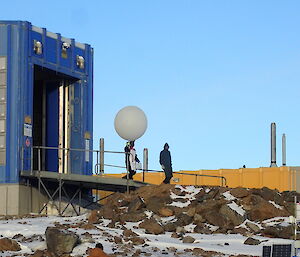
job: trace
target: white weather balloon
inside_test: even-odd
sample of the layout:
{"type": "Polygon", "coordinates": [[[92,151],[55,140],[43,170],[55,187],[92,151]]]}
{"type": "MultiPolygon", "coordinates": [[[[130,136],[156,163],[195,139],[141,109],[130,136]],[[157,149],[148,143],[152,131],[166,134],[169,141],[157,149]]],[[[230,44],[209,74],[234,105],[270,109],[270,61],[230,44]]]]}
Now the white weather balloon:
{"type": "Polygon", "coordinates": [[[117,114],[114,121],[114,126],[116,131],[120,137],[124,139],[129,141],[133,141],[141,137],[145,132],[147,128],[147,119],[145,113],[139,108],[135,106],[128,106],[123,108],[122,108],[117,114]]]}

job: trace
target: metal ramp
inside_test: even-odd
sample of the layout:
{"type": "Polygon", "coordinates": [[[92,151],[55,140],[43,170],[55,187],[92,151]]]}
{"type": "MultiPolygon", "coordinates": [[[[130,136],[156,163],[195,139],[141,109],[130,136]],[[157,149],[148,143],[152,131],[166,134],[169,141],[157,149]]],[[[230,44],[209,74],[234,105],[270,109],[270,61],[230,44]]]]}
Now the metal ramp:
{"type": "Polygon", "coordinates": [[[21,171],[20,176],[24,178],[25,184],[30,185],[35,184],[38,188],[40,194],[42,190],[47,195],[48,199],[47,203],[42,203],[39,213],[41,213],[48,205],[51,201],[61,216],[64,214],[68,206],[72,206],[74,211],[78,215],[80,215],[80,207],[83,199],[89,198],[90,205],[91,204],[97,203],[100,199],[93,200],[91,193],[88,198],[87,192],[91,192],[91,189],[115,192],[124,192],[137,189],[137,188],[148,185],[147,183],[125,179],[103,176],[94,176],[74,174],[68,174],[45,171],[21,171]],[[62,204],[62,199],[68,199],[67,204],[63,209],[62,204]],[[79,207],[76,207],[73,203],[75,199],[79,203],[79,207]],[[55,205],[55,200],[59,202],[55,205]]]}

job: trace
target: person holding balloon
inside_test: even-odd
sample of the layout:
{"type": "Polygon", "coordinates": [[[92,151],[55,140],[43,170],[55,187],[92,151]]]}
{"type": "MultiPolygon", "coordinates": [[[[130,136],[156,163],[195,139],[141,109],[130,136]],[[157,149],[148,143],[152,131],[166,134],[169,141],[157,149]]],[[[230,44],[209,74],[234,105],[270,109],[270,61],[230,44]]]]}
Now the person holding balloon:
{"type": "MultiPolygon", "coordinates": [[[[126,167],[128,174],[128,179],[133,179],[133,177],[136,173],[137,168],[138,170],[138,165],[140,162],[140,161],[137,156],[136,151],[134,147],[134,141],[129,141],[131,142],[127,142],[125,147],[124,149],[125,155],[125,159],[126,167]]],[[[123,178],[127,178],[127,175],[123,177],[123,178]]]]}

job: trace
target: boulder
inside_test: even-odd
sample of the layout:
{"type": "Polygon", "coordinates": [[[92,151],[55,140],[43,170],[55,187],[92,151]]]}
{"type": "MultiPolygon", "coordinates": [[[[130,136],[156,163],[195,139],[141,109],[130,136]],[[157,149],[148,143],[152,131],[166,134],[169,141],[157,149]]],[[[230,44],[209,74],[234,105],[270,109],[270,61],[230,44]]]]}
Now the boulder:
{"type": "Polygon", "coordinates": [[[188,225],[193,222],[193,218],[187,215],[187,214],[182,213],[176,217],[177,219],[178,220],[173,223],[177,226],[184,226],[188,225]]]}
{"type": "Polygon", "coordinates": [[[220,213],[229,219],[234,225],[234,226],[238,226],[244,222],[245,220],[245,216],[243,216],[238,213],[229,206],[226,204],[220,208],[220,213]]]}
{"type": "Polygon", "coordinates": [[[143,200],[139,197],[136,198],[132,201],[129,203],[128,208],[128,212],[135,212],[142,209],[146,207],[146,206],[143,200]]]}
{"type": "Polygon", "coordinates": [[[223,256],[223,254],[217,252],[211,251],[206,251],[200,248],[194,248],[192,251],[192,253],[194,256],[207,257],[219,256],[223,256]]]}
{"type": "Polygon", "coordinates": [[[232,233],[236,234],[240,234],[244,236],[246,236],[250,233],[249,232],[246,228],[238,227],[239,228],[234,228],[232,231],[232,233]]]}
{"type": "Polygon", "coordinates": [[[185,243],[194,243],[195,240],[196,239],[190,236],[185,236],[187,237],[183,237],[182,242],[185,243]]]}
{"type": "Polygon", "coordinates": [[[196,233],[207,234],[211,234],[213,233],[206,224],[202,223],[202,225],[200,222],[199,225],[198,223],[196,227],[195,227],[193,232],[196,233]]]}
{"type": "Polygon", "coordinates": [[[178,234],[182,234],[186,233],[186,231],[184,227],[176,227],[176,233],[178,234]]]}
{"type": "Polygon", "coordinates": [[[260,227],[259,226],[255,224],[250,222],[246,222],[246,226],[252,230],[253,232],[258,233],[260,231],[260,227]]]}
{"type": "Polygon", "coordinates": [[[137,249],[133,254],[132,257],[137,257],[141,256],[142,250],[141,249],[137,249]]]}
{"type": "Polygon", "coordinates": [[[260,240],[258,240],[250,237],[248,238],[244,241],[244,244],[249,245],[259,245],[261,243],[260,240]]]}
{"type": "Polygon", "coordinates": [[[293,238],[294,234],[293,226],[291,225],[286,227],[280,226],[275,226],[277,227],[272,226],[265,228],[267,229],[262,230],[262,235],[265,236],[278,238],[291,239],[293,238]]]}
{"type": "Polygon", "coordinates": [[[160,209],[159,210],[158,212],[160,216],[166,217],[173,216],[174,212],[173,210],[169,208],[164,207],[160,209]]]}
{"type": "Polygon", "coordinates": [[[102,209],[98,210],[98,217],[101,217],[107,219],[111,219],[118,220],[118,219],[121,215],[120,216],[120,211],[116,206],[106,205],[102,207],[100,208],[102,209]]]}
{"type": "Polygon", "coordinates": [[[160,201],[167,203],[171,203],[172,201],[170,197],[170,190],[174,191],[174,185],[168,184],[162,184],[160,185],[153,185],[142,187],[141,187],[134,192],[135,195],[137,195],[143,199],[145,200],[146,206],[150,198],[154,197],[160,199],[162,200],[160,201]]]}
{"type": "Polygon", "coordinates": [[[263,201],[265,200],[260,196],[255,194],[250,194],[250,195],[242,199],[243,206],[245,205],[250,206],[251,209],[251,206],[254,206],[258,204],[263,201]]]}
{"type": "Polygon", "coordinates": [[[136,222],[144,220],[146,217],[147,216],[143,213],[124,213],[126,214],[122,214],[119,218],[120,222],[136,222]]]}
{"type": "Polygon", "coordinates": [[[73,232],[66,230],[59,229],[54,227],[47,227],[46,232],[46,242],[48,251],[49,251],[59,256],[65,254],[71,253],[74,247],[79,243],[79,239],[78,235],[73,232]]]}
{"type": "Polygon", "coordinates": [[[156,220],[152,219],[147,219],[143,221],[143,222],[139,224],[139,228],[141,228],[145,229],[146,233],[154,234],[156,235],[164,233],[164,231],[163,227],[159,224],[158,224],[156,220]]]}
{"type": "Polygon", "coordinates": [[[175,223],[171,222],[168,223],[163,226],[163,229],[168,232],[172,232],[176,231],[177,226],[176,225],[175,223]]]}
{"type": "Polygon", "coordinates": [[[195,217],[194,216],[196,213],[196,208],[194,207],[190,207],[192,208],[189,208],[186,214],[191,217],[195,217]]]}
{"type": "Polygon", "coordinates": [[[204,216],[208,223],[212,224],[212,225],[228,229],[233,229],[234,227],[234,226],[231,220],[222,214],[218,212],[211,211],[207,213],[204,216]]]}
{"type": "Polygon", "coordinates": [[[274,201],[276,196],[279,193],[275,190],[272,190],[266,187],[264,187],[260,189],[252,189],[252,193],[257,195],[261,196],[264,200],[269,201],[269,200],[274,201]]]}
{"type": "Polygon", "coordinates": [[[1,238],[0,241],[0,251],[19,251],[21,250],[20,246],[17,242],[17,241],[7,238],[1,238]]]}
{"type": "Polygon", "coordinates": [[[92,210],[88,218],[88,223],[90,224],[94,224],[99,222],[98,213],[96,210],[92,210]]]}
{"type": "Polygon", "coordinates": [[[295,206],[294,202],[284,202],[283,205],[289,214],[289,215],[294,216],[295,214],[295,206]]]}
{"type": "Polygon", "coordinates": [[[232,195],[237,198],[242,198],[247,197],[250,193],[246,188],[236,187],[238,188],[234,188],[230,190],[231,195],[232,195]]]}
{"type": "Polygon", "coordinates": [[[180,236],[175,232],[174,231],[171,235],[171,238],[179,238],[180,236]]]}
{"type": "Polygon", "coordinates": [[[80,225],[80,229],[81,228],[85,230],[97,229],[98,228],[94,225],[89,223],[85,224],[80,225]]]}
{"type": "Polygon", "coordinates": [[[289,216],[289,214],[287,211],[276,208],[274,205],[264,200],[263,200],[259,202],[249,210],[249,216],[250,220],[255,221],[261,221],[272,218],[277,217],[289,216]]]}
{"type": "Polygon", "coordinates": [[[117,236],[114,236],[114,242],[117,244],[121,244],[122,242],[122,238],[117,236]]]}
{"type": "Polygon", "coordinates": [[[137,236],[133,236],[135,237],[131,237],[130,239],[134,245],[142,245],[146,242],[145,241],[144,239],[137,236]]]}
{"type": "Polygon", "coordinates": [[[123,235],[126,237],[131,237],[136,236],[134,237],[138,236],[138,234],[129,229],[125,229],[123,232],[123,235]]]}
{"type": "Polygon", "coordinates": [[[226,200],[222,199],[220,200],[210,199],[208,200],[207,200],[202,203],[198,203],[195,207],[196,208],[195,211],[197,214],[200,214],[204,216],[203,214],[211,211],[218,212],[220,208],[223,204],[227,203],[226,200]]]}
{"type": "Polygon", "coordinates": [[[164,199],[156,196],[154,197],[149,198],[147,202],[146,201],[146,205],[147,209],[157,214],[158,214],[160,209],[164,207],[165,207],[166,203],[165,200],[169,199],[167,198],[164,199]]]}
{"type": "Polygon", "coordinates": [[[300,198],[300,193],[293,191],[283,191],[281,194],[282,198],[287,202],[294,203],[294,199],[295,195],[299,200],[300,198]]]}

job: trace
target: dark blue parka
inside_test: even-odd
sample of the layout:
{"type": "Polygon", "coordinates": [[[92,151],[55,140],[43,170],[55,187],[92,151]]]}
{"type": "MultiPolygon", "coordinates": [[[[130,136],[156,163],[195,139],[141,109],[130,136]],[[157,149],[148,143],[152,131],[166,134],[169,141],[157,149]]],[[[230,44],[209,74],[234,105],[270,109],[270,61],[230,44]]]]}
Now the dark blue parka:
{"type": "Polygon", "coordinates": [[[164,149],[164,151],[163,149],[160,153],[160,164],[166,167],[172,167],[171,156],[169,151],[164,149]]]}

